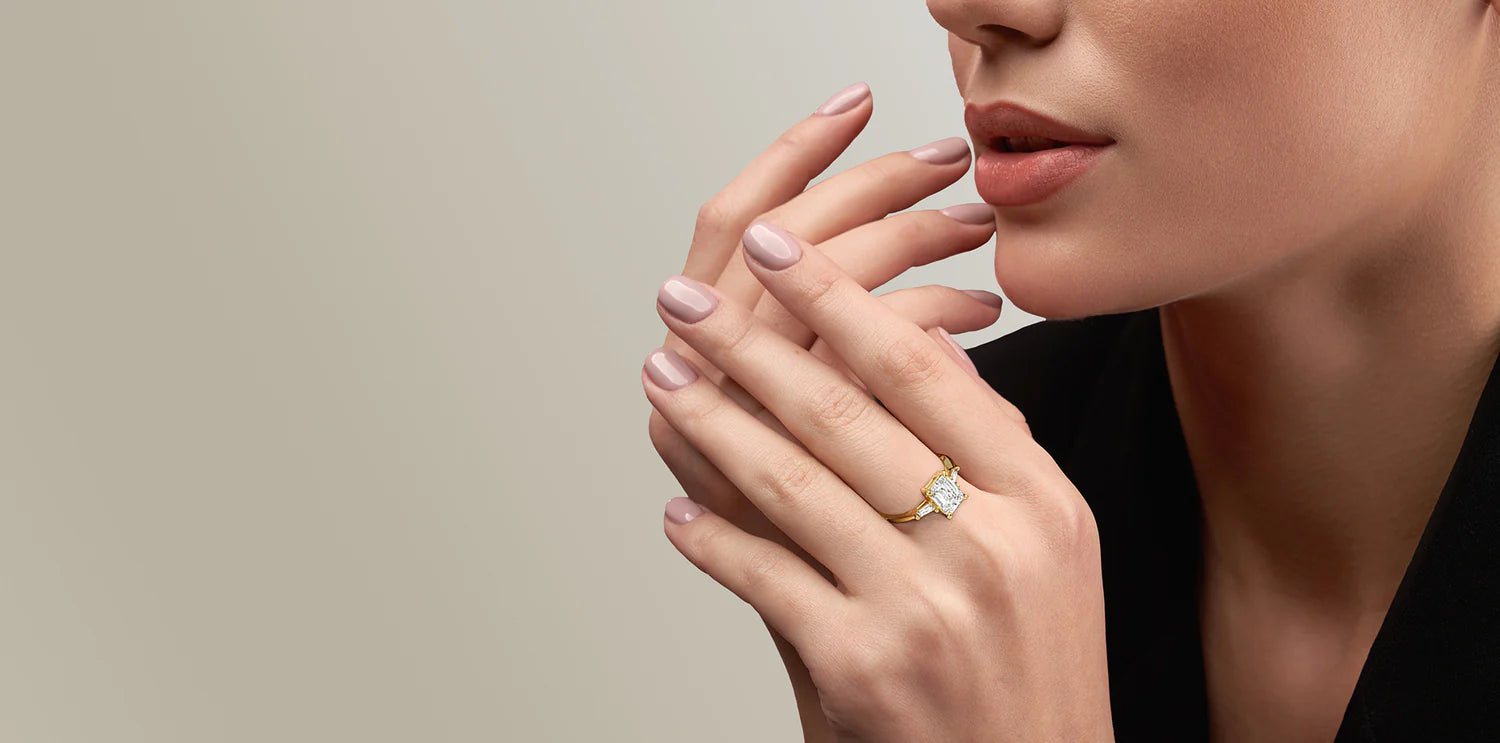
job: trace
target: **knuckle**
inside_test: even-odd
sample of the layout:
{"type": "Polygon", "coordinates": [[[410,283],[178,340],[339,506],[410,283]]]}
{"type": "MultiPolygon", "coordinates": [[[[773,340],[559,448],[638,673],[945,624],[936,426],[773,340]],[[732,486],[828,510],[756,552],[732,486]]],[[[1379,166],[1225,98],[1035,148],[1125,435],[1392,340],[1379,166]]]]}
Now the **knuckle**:
{"type": "Polygon", "coordinates": [[[1019,547],[1014,537],[1015,531],[1011,530],[998,539],[994,534],[978,538],[979,546],[971,551],[971,558],[979,562],[976,566],[987,578],[975,587],[973,600],[985,606],[987,611],[1006,613],[1018,610],[1026,591],[1029,554],[1019,547]]]}
{"type": "Polygon", "coordinates": [[[768,591],[774,591],[782,581],[781,577],[787,568],[786,559],[789,555],[780,546],[770,542],[764,542],[745,553],[739,570],[741,582],[748,595],[763,595],[768,591]]]}
{"type": "Polygon", "coordinates": [[[689,530],[684,553],[686,557],[704,572],[718,579],[714,574],[722,563],[721,554],[726,545],[724,538],[729,522],[721,520],[705,523],[700,519],[694,522],[695,528],[689,530]]]}
{"type": "Polygon", "coordinates": [[[820,465],[809,456],[790,456],[773,460],[765,475],[765,492],[770,499],[784,503],[799,503],[822,484],[820,465]]]}
{"type": "Polygon", "coordinates": [[[811,272],[807,278],[799,293],[808,310],[815,313],[821,313],[835,303],[839,293],[841,277],[837,272],[828,271],[826,272],[811,272]]]}
{"type": "Polygon", "coordinates": [[[892,156],[888,155],[867,162],[861,165],[856,171],[860,180],[860,186],[865,190],[877,190],[889,183],[899,180],[900,173],[892,156]]]}
{"type": "MultiPolygon", "coordinates": [[[[887,217],[894,221],[894,238],[903,252],[910,254],[914,259],[920,252],[914,249],[931,242],[934,235],[933,225],[924,219],[920,218],[926,215],[919,212],[907,212],[895,217],[887,217]]],[[[915,261],[912,265],[921,265],[915,261]]]]}
{"type": "MultiPolygon", "coordinates": [[[[749,354],[757,337],[757,321],[747,314],[736,312],[715,312],[720,316],[719,321],[711,332],[705,333],[702,342],[710,345],[714,354],[722,358],[735,358],[749,354]]],[[[714,364],[720,368],[726,368],[725,365],[714,364]]]]}
{"type": "Polygon", "coordinates": [[[702,235],[711,235],[721,233],[735,223],[736,211],[731,204],[730,197],[723,191],[706,200],[700,207],[697,213],[695,223],[695,234],[702,235]]]}
{"type": "Polygon", "coordinates": [[[938,380],[945,371],[944,359],[940,357],[940,352],[925,334],[904,333],[889,342],[876,357],[879,370],[884,377],[903,389],[912,389],[924,386],[938,380]]]}
{"type": "Polygon", "coordinates": [[[842,675],[849,683],[845,690],[862,698],[864,702],[874,708],[883,708],[893,702],[893,683],[900,675],[895,650],[878,636],[873,637],[867,635],[853,637],[841,644],[838,662],[842,675]]]}
{"type": "Polygon", "coordinates": [[[721,413],[724,401],[721,396],[712,395],[690,394],[675,397],[671,413],[673,420],[666,421],[668,427],[675,430],[667,436],[675,435],[685,440],[691,436],[695,430],[702,430],[706,426],[712,425],[714,419],[721,413]]]}
{"type": "Polygon", "coordinates": [[[1011,530],[997,538],[995,534],[974,536],[982,545],[971,551],[983,561],[982,568],[992,576],[984,587],[991,592],[989,601],[998,606],[1013,605],[1018,597],[1033,589],[1038,581],[1051,580],[1060,570],[1098,570],[1100,551],[1098,531],[1093,512],[1080,494],[1057,497],[1056,492],[1032,497],[1032,503],[1023,506],[1028,516],[1026,526],[1019,530],[1011,530]]]}
{"type": "Polygon", "coordinates": [[[840,383],[831,383],[810,394],[809,423],[823,433],[845,434],[856,429],[874,409],[875,405],[867,395],[852,384],[840,383]]]}
{"type": "Polygon", "coordinates": [[[909,632],[915,634],[920,644],[927,645],[939,644],[951,638],[967,636],[969,632],[967,626],[976,615],[972,600],[960,591],[952,588],[945,582],[933,581],[911,592],[913,600],[910,605],[915,612],[913,624],[909,632]]]}
{"type": "Polygon", "coordinates": [[[1065,497],[1049,499],[1053,504],[1050,515],[1046,518],[1047,526],[1044,530],[1046,545],[1053,554],[1062,556],[1091,555],[1097,550],[1098,542],[1097,524],[1091,509],[1081,495],[1069,495],[1065,497]]]}
{"type": "Polygon", "coordinates": [[[791,155],[802,154],[809,146],[810,140],[804,128],[800,126],[793,126],[783,131],[773,142],[772,147],[791,155]]]}

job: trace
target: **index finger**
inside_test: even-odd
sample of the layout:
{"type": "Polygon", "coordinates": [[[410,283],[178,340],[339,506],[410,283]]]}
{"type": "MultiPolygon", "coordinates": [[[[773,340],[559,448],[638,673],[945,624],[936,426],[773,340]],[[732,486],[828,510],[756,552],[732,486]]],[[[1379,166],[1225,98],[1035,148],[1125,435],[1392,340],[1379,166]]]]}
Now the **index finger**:
{"type": "Polygon", "coordinates": [[[711,285],[715,283],[739,244],[740,234],[756,217],[788,201],[805,190],[809,182],[829,167],[853,141],[868,123],[873,107],[869,85],[859,81],[838,92],[811,114],[783,132],[770,146],[756,157],[728,184],[700,207],[687,260],[682,274],[711,285]]]}
{"type": "MultiPolygon", "coordinates": [[[[682,274],[706,284],[716,285],[728,262],[737,250],[742,232],[754,219],[802,193],[813,178],[822,173],[846,150],[867,124],[873,111],[872,95],[867,83],[857,82],[836,93],[811,114],[786,130],[752,161],[727,185],[703,204],[698,211],[692,240],[682,274]]],[[[663,345],[677,351],[694,362],[704,361],[688,346],[669,332],[663,345]]]]}
{"type": "Polygon", "coordinates": [[[771,295],[833,350],[895,417],[933,451],[947,453],[988,485],[1000,486],[1026,477],[1013,460],[1002,463],[996,452],[1017,453],[1037,445],[1004,409],[1009,403],[972,375],[921,328],[875,297],[815,247],[772,223],[761,221],[746,229],[743,240],[747,265],[771,295]]]}

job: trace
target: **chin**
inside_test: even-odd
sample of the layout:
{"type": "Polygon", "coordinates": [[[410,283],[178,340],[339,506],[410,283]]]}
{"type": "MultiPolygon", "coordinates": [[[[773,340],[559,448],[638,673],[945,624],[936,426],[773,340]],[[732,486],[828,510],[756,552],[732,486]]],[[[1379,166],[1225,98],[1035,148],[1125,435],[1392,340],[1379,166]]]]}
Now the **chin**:
{"type": "Polygon", "coordinates": [[[1138,311],[1170,302],[1170,297],[1159,297],[1133,281],[1128,270],[1106,266],[1065,251],[1050,252],[1027,244],[1028,252],[997,250],[994,267],[997,283],[1011,305],[1029,314],[1048,320],[1072,320],[1093,316],[1138,311]]]}

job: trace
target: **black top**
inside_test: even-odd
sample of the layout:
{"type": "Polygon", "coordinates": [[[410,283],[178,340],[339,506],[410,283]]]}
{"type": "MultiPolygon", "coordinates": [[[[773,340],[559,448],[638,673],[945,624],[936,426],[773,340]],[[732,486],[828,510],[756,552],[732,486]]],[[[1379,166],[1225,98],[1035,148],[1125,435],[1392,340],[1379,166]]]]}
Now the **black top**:
{"type": "MultiPolygon", "coordinates": [[[[1072,320],[1044,320],[972,349],[969,353],[986,381],[1023,412],[1037,442],[1052,455],[1092,507],[1100,533],[1112,712],[1118,742],[1208,741],[1208,714],[1198,608],[1201,555],[1201,514],[1199,496],[1167,375],[1157,307],[1146,310],[1072,320]]],[[[1407,741],[1500,741],[1500,540],[1500,365],[1493,366],[1459,453],[1366,660],[1336,738],[1336,743],[1407,741]]]]}

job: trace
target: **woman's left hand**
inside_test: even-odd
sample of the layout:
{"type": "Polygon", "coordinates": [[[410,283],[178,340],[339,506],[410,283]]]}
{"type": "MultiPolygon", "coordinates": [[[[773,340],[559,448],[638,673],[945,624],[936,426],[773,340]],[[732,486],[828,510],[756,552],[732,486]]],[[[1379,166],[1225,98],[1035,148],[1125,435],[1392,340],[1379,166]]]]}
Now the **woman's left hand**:
{"type": "Polygon", "coordinates": [[[782,544],[754,536],[683,499],[675,499],[668,516],[699,515],[683,523],[666,518],[665,534],[691,562],[747,602],[794,645],[807,665],[832,727],[848,738],[866,741],[1112,741],[1099,544],[1093,515],[1077,490],[1014,414],[1014,408],[936,344],[940,342],[875,298],[815,248],[776,226],[761,221],[745,232],[746,263],[768,292],[838,355],[869,391],[701,283],[677,276],[662,285],[657,309],[670,330],[761,402],[798,440],[792,442],[757,420],[670,350],[650,355],[642,382],[651,404],[784,532],[837,577],[835,586],[782,544]],[[940,453],[959,466],[958,483],[967,496],[949,519],[936,511],[917,521],[890,523],[877,512],[902,513],[921,502],[923,486],[942,468],[940,453]]]}

